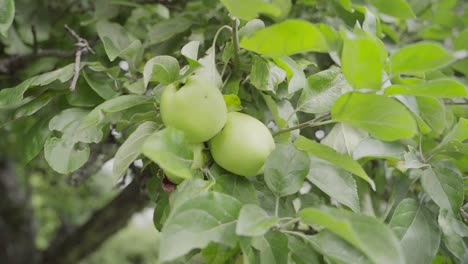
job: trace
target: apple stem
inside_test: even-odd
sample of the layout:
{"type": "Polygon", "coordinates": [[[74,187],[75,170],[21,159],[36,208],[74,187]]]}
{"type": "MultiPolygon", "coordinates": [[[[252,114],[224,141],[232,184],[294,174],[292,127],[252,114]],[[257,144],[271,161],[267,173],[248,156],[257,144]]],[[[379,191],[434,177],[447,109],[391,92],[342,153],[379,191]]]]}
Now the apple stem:
{"type": "Polygon", "coordinates": [[[237,18],[233,18],[231,21],[232,24],[231,29],[232,27],[231,33],[232,31],[232,40],[234,49],[233,64],[233,70],[236,72],[239,66],[239,49],[240,51],[239,45],[238,28],[238,24],[239,20],[237,18]]]}

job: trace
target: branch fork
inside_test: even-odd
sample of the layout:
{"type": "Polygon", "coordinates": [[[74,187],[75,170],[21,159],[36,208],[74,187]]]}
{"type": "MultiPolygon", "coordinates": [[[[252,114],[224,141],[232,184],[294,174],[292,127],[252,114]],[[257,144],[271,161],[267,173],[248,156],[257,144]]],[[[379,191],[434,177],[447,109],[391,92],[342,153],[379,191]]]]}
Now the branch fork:
{"type": "Polygon", "coordinates": [[[65,24],[65,28],[70,35],[76,40],[75,47],[76,45],[75,60],[74,75],[72,81],[70,85],[70,90],[73,91],[76,89],[76,85],[78,80],[81,67],[81,56],[89,52],[93,54],[95,54],[94,50],[92,49],[87,40],[81,37],[72,29],[67,25],[65,24]]]}

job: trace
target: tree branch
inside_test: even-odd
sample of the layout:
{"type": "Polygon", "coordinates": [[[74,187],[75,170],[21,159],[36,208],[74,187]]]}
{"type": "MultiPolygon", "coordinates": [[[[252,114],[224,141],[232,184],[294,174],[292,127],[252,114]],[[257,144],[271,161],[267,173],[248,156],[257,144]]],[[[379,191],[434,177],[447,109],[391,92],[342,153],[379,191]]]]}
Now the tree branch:
{"type": "Polygon", "coordinates": [[[0,73],[7,74],[11,74],[23,68],[35,58],[40,57],[53,57],[66,58],[70,57],[74,55],[74,51],[70,51],[57,49],[38,49],[36,54],[16,55],[11,56],[0,59],[0,73]]]}
{"type": "Polygon", "coordinates": [[[91,147],[91,155],[87,162],[78,170],[69,175],[68,180],[71,185],[76,186],[80,185],[90,177],[97,173],[102,167],[104,163],[114,157],[118,149],[118,145],[108,139],[107,142],[103,142],[99,144],[93,145],[91,147]]]}
{"type": "Polygon", "coordinates": [[[48,264],[60,264],[65,263],[70,264],[77,263],[84,258],[96,250],[102,243],[127,224],[133,214],[143,209],[147,204],[149,200],[147,196],[141,189],[149,175],[149,171],[144,171],[140,176],[136,178],[126,187],[111,201],[92,215],[86,223],[76,229],[69,235],[61,238],[53,243],[42,253],[42,257],[39,263],[48,264]]]}
{"type": "Polygon", "coordinates": [[[88,52],[95,53],[91,47],[90,46],[87,40],[81,37],[72,29],[67,25],[65,24],[64,26],[67,31],[76,41],[75,46],[76,46],[75,59],[74,75],[72,81],[70,85],[70,90],[73,91],[75,90],[76,86],[79,76],[81,60],[81,56],[87,53],[88,52]]]}
{"type": "Polygon", "coordinates": [[[30,202],[30,198],[26,193],[19,185],[17,180],[17,176],[14,171],[12,166],[7,161],[0,159],[0,249],[0,260],[4,263],[29,264],[35,262],[37,256],[34,241],[36,231],[34,224],[33,214],[30,202]]]}

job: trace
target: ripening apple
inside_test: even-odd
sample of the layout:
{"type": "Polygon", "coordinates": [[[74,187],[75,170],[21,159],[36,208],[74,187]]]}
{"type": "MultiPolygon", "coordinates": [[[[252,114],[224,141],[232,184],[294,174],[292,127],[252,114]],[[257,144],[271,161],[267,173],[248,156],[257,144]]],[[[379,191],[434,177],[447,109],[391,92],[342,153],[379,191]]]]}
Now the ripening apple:
{"type": "Polygon", "coordinates": [[[162,95],[160,108],[162,119],[166,126],[171,126],[180,130],[184,131],[189,142],[194,143],[199,143],[207,141],[218,133],[223,127],[226,121],[227,115],[227,108],[222,94],[215,84],[204,78],[195,75],[189,78],[183,87],[178,89],[175,85],[171,85],[166,88],[162,95]]]}
{"type": "Polygon", "coordinates": [[[272,135],[266,126],[258,120],[246,114],[235,112],[228,113],[227,121],[221,132],[211,139],[210,144],[211,153],[216,163],[227,170],[238,175],[245,176],[254,176],[262,173],[264,164],[268,156],[275,149],[275,144],[272,135]]]}

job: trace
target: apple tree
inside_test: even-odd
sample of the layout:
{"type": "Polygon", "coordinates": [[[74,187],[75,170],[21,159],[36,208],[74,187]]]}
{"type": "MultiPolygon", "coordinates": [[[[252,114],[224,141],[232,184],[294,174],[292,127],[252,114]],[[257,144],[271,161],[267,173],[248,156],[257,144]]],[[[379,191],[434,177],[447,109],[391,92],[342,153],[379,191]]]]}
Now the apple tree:
{"type": "MultiPolygon", "coordinates": [[[[40,171],[54,176],[54,181],[82,186],[110,159],[112,164],[112,179],[107,184],[122,191],[74,232],[39,252],[32,247],[35,263],[76,263],[89,254],[150,200],[154,211],[154,235],[159,237],[158,263],[389,263],[468,263],[468,173],[468,2],[461,0],[230,0],[54,1],[0,0],[0,29],[2,45],[0,103],[2,164],[13,164],[23,171],[25,184],[29,183],[28,173],[40,171]]],[[[0,196],[8,197],[8,179],[13,177],[4,165],[0,169],[0,196]]]]}

